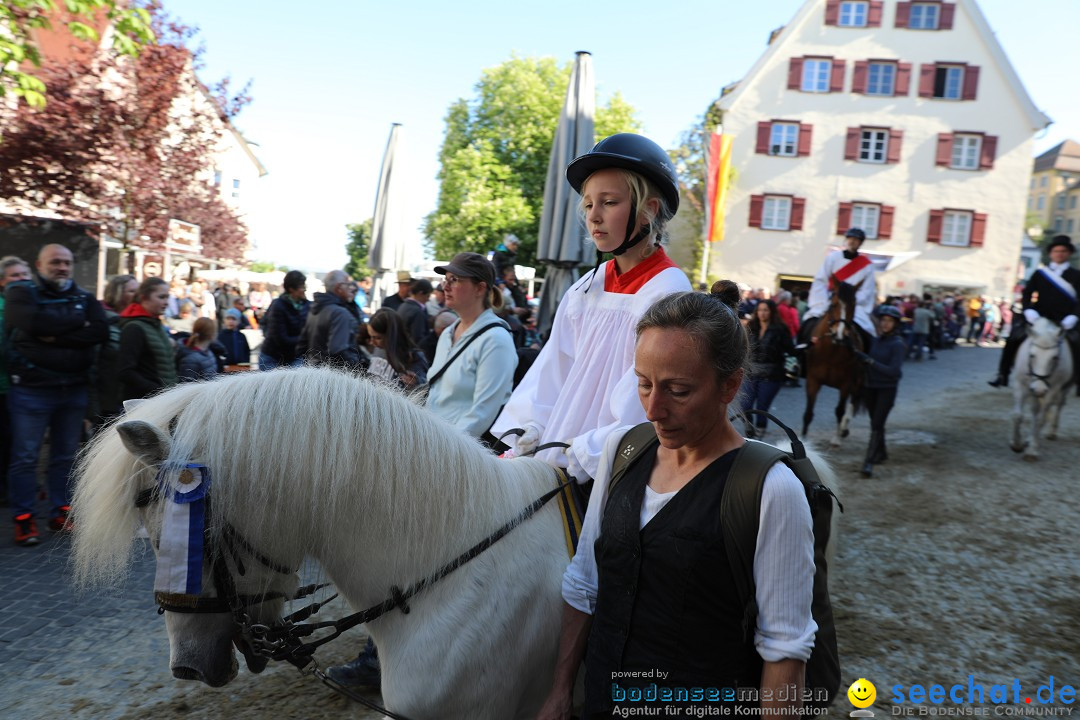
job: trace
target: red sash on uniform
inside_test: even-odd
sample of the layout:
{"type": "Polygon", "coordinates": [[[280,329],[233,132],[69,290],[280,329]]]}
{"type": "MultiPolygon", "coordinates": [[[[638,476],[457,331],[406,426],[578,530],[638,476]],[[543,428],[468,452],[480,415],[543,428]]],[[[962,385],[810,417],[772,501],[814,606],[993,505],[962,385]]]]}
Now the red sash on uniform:
{"type": "MultiPolygon", "coordinates": [[[[851,277],[872,263],[872,261],[866,256],[859,254],[831,275],[841,282],[846,282],[851,277]]],[[[834,284],[830,277],[830,290],[835,289],[834,284]]]]}

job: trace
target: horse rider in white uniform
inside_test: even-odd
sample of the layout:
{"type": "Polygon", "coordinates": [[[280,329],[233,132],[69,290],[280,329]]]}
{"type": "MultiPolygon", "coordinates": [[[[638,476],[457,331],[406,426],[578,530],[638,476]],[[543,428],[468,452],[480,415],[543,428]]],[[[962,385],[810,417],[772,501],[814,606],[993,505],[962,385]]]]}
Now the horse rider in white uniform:
{"type": "Polygon", "coordinates": [[[857,286],[854,320],[863,335],[864,349],[868,350],[877,333],[872,317],[875,308],[876,294],[876,275],[873,263],[868,256],[859,253],[859,248],[865,240],[865,232],[859,228],[850,228],[845,235],[846,250],[831,251],[815,276],[809,293],[808,307],[802,319],[799,335],[801,349],[808,343],[818,320],[827,312],[830,302],[830,294],[833,289],[833,279],[857,286]]]}

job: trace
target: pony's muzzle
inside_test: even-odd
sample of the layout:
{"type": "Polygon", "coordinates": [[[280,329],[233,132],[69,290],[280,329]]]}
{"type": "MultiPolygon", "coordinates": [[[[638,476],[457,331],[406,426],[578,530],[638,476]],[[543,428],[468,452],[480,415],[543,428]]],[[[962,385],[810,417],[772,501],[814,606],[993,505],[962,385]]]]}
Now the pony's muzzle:
{"type": "Polygon", "coordinates": [[[183,665],[176,665],[171,668],[172,672],[174,678],[182,680],[196,680],[215,688],[224,686],[236,677],[238,673],[238,664],[235,658],[232,658],[228,672],[220,673],[205,673],[196,668],[183,665]]]}

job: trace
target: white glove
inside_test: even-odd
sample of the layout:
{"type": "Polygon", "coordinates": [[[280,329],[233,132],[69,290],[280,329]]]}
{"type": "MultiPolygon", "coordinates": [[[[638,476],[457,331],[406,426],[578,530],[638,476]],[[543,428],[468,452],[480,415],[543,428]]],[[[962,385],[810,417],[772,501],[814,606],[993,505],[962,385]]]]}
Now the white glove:
{"type": "Polygon", "coordinates": [[[582,467],[577,458],[572,445],[565,450],[567,458],[567,473],[572,477],[580,484],[585,484],[591,479],[588,472],[582,467]]]}
{"type": "Polygon", "coordinates": [[[521,456],[526,455],[533,451],[540,443],[540,431],[535,425],[525,425],[524,432],[519,438],[516,443],[516,455],[521,456]]]}
{"type": "Polygon", "coordinates": [[[1070,330],[1077,325],[1078,319],[1077,315],[1068,315],[1062,320],[1061,325],[1062,328],[1067,331],[1070,330]]]}
{"type": "Polygon", "coordinates": [[[1032,308],[1027,308],[1029,309],[1025,309],[1023,313],[1025,318],[1029,324],[1033,324],[1037,321],[1040,316],[1036,310],[1032,308]]]}

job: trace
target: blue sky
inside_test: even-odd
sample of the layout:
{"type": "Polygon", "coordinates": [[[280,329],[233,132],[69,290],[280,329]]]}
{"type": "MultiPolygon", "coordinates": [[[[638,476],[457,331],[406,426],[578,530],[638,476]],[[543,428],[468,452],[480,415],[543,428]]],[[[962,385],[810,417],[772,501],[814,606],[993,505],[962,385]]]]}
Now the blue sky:
{"type": "MultiPolygon", "coordinates": [[[[260,146],[255,150],[269,171],[256,188],[260,221],[253,229],[260,259],[322,272],[344,263],[345,222],[360,222],[373,214],[379,169],[392,122],[404,124],[397,160],[402,173],[408,231],[418,238],[420,221],[435,207],[439,187],[435,178],[446,110],[456,98],[470,97],[483,69],[518,56],[549,56],[568,63],[578,49],[592,52],[599,103],[618,90],[637,110],[646,134],[664,146],[676,145],[680,133],[693,124],[723,86],[742,77],[764,50],[769,32],[789,21],[804,0],[623,2],[435,2],[428,0],[327,0],[310,4],[269,0],[166,0],[170,12],[200,29],[207,49],[202,79],[213,82],[228,73],[237,84],[252,78],[254,102],[235,121],[240,131],[260,146]]],[[[1049,29],[1080,27],[1080,0],[980,0],[980,6],[1037,106],[1055,122],[1035,139],[1037,153],[1071,136],[1080,138],[1080,94],[1075,80],[1080,48],[1049,29]]]]}

